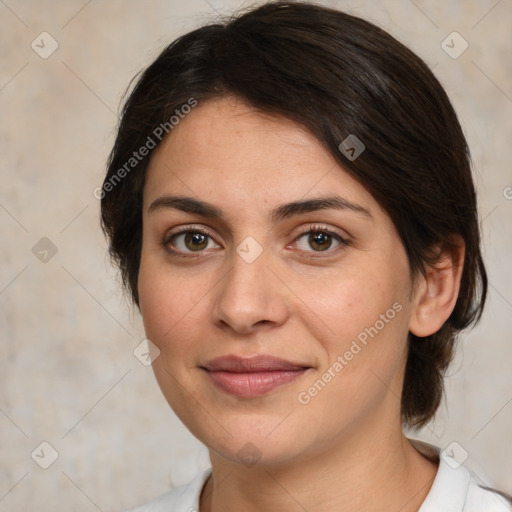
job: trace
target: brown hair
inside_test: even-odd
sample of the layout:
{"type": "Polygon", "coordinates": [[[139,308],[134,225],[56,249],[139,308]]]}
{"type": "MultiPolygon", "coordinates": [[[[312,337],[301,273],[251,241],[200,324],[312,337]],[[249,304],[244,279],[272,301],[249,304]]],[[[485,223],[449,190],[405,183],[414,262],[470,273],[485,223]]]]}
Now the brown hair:
{"type": "Polygon", "coordinates": [[[295,121],[309,129],[341,165],[372,194],[392,219],[407,252],[412,274],[425,273],[427,265],[435,264],[434,247],[446,246],[455,234],[463,238],[466,250],[459,296],[452,314],[436,334],[420,339],[411,334],[402,397],[402,422],[411,427],[422,427],[434,416],[443,395],[443,376],[452,358],[457,332],[480,319],[487,291],[487,277],[481,254],[475,188],[472,180],[469,151],[458,119],[443,88],[423,61],[389,34],[363,19],[332,9],[309,3],[278,1],[263,5],[219,23],[208,25],[184,35],[169,45],[141,75],[125,104],[101,194],[102,226],[110,242],[110,252],[134,301],[138,305],[137,282],[142,240],[142,194],[146,170],[151,153],[132,161],[139,148],[156,145],[161,139],[154,135],[172,131],[171,117],[192,99],[200,103],[225,95],[236,95],[261,111],[280,115],[295,121]],[[338,147],[351,133],[365,144],[365,150],[358,158],[349,159],[338,147]]]}

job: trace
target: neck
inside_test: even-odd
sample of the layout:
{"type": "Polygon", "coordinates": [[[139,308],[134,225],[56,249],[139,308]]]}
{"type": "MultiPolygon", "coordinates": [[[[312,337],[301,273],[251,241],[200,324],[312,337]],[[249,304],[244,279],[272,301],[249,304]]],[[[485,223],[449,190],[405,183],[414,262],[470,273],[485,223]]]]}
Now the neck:
{"type": "Polygon", "coordinates": [[[286,510],[292,512],[326,512],[330,511],[343,512],[362,510],[373,512],[388,510],[399,510],[403,512],[417,512],[429,491],[437,470],[437,464],[428,460],[415,449],[403,434],[400,426],[396,434],[374,432],[372,428],[359,429],[347,438],[339,439],[335,444],[311,457],[285,465],[258,464],[252,467],[246,467],[212,454],[212,476],[207,483],[202,494],[200,512],[217,512],[229,510],[243,510],[247,512],[261,512],[271,510],[286,510]]]}

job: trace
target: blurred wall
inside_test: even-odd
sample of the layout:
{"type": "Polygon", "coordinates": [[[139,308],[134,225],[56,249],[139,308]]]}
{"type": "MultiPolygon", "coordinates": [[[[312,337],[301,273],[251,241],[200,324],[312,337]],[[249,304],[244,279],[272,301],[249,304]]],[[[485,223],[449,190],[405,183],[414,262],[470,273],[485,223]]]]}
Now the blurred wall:
{"type": "MultiPolygon", "coordinates": [[[[123,298],[115,273],[110,267],[98,221],[99,203],[92,191],[101,184],[106,159],[113,140],[121,96],[133,75],[155,57],[163,46],[181,34],[213,19],[216,15],[250,4],[232,0],[150,1],[120,0],[91,1],[1,0],[0,5],[0,225],[1,233],[0,272],[0,511],[27,510],[119,511],[143,502],[173,486],[186,482],[208,463],[205,449],[186,431],[162,397],[150,367],[145,367],[132,353],[144,337],[139,316],[123,298]]],[[[491,285],[488,306],[480,326],[464,338],[447,382],[447,399],[436,420],[418,436],[443,447],[455,442],[455,452],[485,481],[512,493],[512,444],[510,440],[512,413],[511,339],[512,295],[512,156],[512,65],[511,50],[512,4],[509,0],[450,1],[403,0],[363,1],[323,1],[381,25],[423,57],[446,88],[461,119],[472,150],[485,249],[491,285]]]]}

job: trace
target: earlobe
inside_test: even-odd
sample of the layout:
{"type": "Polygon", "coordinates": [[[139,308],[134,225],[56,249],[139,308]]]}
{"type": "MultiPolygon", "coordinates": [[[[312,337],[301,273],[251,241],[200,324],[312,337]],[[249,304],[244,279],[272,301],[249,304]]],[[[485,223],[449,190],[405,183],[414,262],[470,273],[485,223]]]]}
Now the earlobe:
{"type": "Polygon", "coordinates": [[[419,337],[425,337],[433,334],[439,330],[452,312],[458,297],[464,262],[465,246],[461,236],[451,240],[450,244],[440,251],[440,255],[436,264],[428,268],[426,274],[419,277],[414,298],[414,308],[412,312],[409,327],[410,332],[419,337]]]}

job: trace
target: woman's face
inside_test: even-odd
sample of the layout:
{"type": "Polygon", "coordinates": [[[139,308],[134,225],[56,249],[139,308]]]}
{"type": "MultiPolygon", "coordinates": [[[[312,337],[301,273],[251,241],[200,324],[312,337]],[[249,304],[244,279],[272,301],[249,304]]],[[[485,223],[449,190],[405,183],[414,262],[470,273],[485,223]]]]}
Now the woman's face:
{"type": "Polygon", "coordinates": [[[262,115],[236,98],[225,98],[200,104],[177,125],[152,156],[144,190],[143,213],[143,242],[138,286],[140,305],[147,336],[161,351],[153,366],[157,381],[171,407],[193,434],[220,456],[245,463],[285,463],[319,455],[339,443],[364,437],[367,442],[379,442],[400,425],[400,400],[412,303],[409,267],[404,248],[390,219],[368,192],[345,172],[315,137],[290,120],[262,115]],[[331,202],[310,202],[327,197],[331,202]]]}

